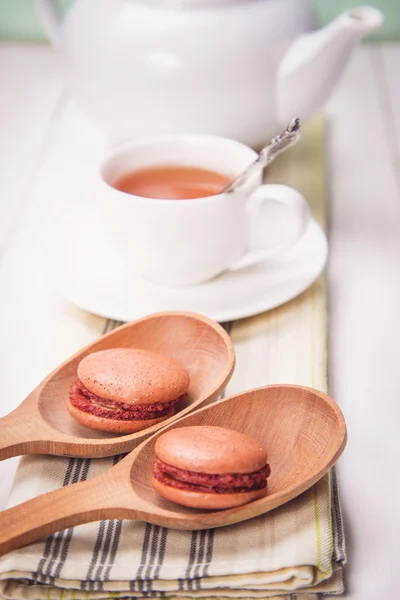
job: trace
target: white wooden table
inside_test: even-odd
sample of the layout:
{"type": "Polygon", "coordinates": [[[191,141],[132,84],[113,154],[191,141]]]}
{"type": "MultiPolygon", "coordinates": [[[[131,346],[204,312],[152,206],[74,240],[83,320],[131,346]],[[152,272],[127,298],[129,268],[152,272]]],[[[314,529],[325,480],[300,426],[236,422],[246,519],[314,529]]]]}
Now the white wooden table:
{"type": "MultiPolygon", "coordinates": [[[[330,341],[330,392],[342,407],[348,423],[349,444],[338,466],[348,541],[347,598],[354,600],[394,599],[399,597],[397,577],[400,524],[398,471],[400,462],[400,372],[398,348],[400,333],[400,45],[363,46],[357,51],[327,109],[331,126],[329,139],[330,223],[329,305],[330,341]]],[[[87,315],[54,296],[40,270],[40,240],[49,225],[43,203],[29,194],[41,164],[41,155],[49,150],[65,96],[59,58],[46,46],[2,44],[0,48],[0,271],[0,320],[1,376],[0,417],[12,410],[50,369],[97,334],[96,317],[87,315]],[[63,339],[62,356],[56,341],[61,335],[63,339]]],[[[11,460],[0,464],[0,507],[4,506],[17,461],[11,460]]]]}

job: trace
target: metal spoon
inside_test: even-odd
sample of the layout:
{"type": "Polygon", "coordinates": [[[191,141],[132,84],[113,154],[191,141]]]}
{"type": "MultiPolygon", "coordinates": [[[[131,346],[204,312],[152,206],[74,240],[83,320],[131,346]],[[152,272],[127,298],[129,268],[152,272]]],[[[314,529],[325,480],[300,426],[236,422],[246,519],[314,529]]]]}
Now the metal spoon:
{"type": "Polygon", "coordinates": [[[301,123],[299,118],[295,118],[288,126],[285,130],[275,137],[262,149],[257,158],[249,167],[224,189],[219,193],[232,193],[246,183],[249,177],[254,175],[258,170],[262,170],[274,160],[276,156],[298,141],[300,137],[301,123]]]}

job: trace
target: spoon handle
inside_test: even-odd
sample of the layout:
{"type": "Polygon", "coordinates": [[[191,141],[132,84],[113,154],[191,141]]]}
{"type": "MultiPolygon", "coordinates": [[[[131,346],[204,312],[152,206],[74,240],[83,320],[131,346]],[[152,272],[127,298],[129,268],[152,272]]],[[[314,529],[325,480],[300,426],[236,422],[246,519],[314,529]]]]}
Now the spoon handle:
{"type": "Polygon", "coordinates": [[[132,488],[119,479],[117,486],[111,469],[105,473],[86,481],[70,485],[34,498],[0,513],[0,556],[28,544],[39,540],[57,531],[98,520],[107,519],[119,519],[126,518],[135,519],[135,512],[132,507],[128,510],[123,508],[127,502],[132,506],[132,488]]]}
{"type": "Polygon", "coordinates": [[[300,136],[301,124],[300,119],[296,118],[289,124],[285,130],[275,137],[262,149],[257,158],[248,168],[224,189],[223,189],[221,193],[232,193],[245,184],[249,177],[253,176],[258,171],[263,169],[267,166],[282,152],[299,140],[300,136]]]}
{"type": "Polygon", "coordinates": [[[36,424],[34,418],[30,418],[22,410],[17,410],[0,419],[0,461],[9,458],[37,452],[39,452],[40,440],[40,427],[35,427],[36,424]]]}

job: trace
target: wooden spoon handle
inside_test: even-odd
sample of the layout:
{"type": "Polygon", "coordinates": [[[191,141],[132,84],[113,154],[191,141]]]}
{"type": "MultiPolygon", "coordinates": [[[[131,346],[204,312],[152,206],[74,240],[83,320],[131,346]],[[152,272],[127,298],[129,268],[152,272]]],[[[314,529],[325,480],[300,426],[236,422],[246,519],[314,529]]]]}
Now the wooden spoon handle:
{"type": "Polygon", "coordinates": [[[19,456],[35,452],[40,453],[38,442],[40,441],[40,427],[35,427],[34,417],[30,414],[24,414],[22,410],[17,410],[0,419],[0,460],[4,460],[15,456],[19,456]]]}
{"type": "Polygon", "coordinates": [[[0,515],[0,555],[41,539],[57,531],[78,525],[98,520],[109,519],[136,518],[135,510],[123,508],[124,502],[124,496],[130,498],[129,493],[133,493],[128,483],[119,481],[119,487],[115,486],[114,480],[109,471],[90,480],[71,485],[37,497],[4,511],[0,515]]]}

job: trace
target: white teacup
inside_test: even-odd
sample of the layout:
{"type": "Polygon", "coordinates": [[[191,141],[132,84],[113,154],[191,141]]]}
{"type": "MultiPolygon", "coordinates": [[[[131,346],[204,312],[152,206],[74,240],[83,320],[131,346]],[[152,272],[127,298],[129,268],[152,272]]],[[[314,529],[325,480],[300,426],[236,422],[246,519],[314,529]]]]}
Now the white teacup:
{"type": "Polygon", "coordinates": [[[236,141],[215,136],[195,135],[176,135],[138,143],[131,143],[113,152],[101,165],[99,198],[104,212],[111,243],[136,274],[156,283],[169,286],[193,285],[209,280],[227,269],[239,269],[287,250],[297,242],[305,230],[310,218],[310,209],[304,197],[294,189],[281,185],[261,185],[261,175],[253,177],[241,190],[233,193],[186,200],[172,200],[145,198],[119,191],[113,187],[114,182],[126,173],[149,166],[179,165],[200,167],[228,175],[232,180],[246,168],[257,156],[255,151],[236,141]]]}

